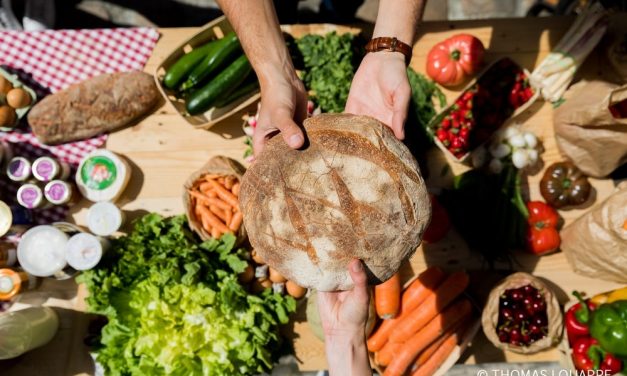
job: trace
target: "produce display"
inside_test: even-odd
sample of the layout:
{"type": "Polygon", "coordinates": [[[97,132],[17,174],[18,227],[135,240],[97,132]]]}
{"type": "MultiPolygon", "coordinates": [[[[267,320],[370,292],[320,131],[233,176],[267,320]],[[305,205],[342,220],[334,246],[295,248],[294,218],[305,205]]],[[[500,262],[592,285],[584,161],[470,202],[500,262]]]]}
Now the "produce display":
{"type": "Polygon", "coordinates": [[[426,73],[436,82],[445,86],[455,86],[460,84],[473,75],[477,73],[483,62],[483,58],[485,50],[483,43],[475,37],[469,34],[457,34],[435,45],[429,52],[427,56],[427,60],[426,73]]]}
{"type": "Polygon", "coordinates": [[[560,208],[572,205],[574,206],[583,204],[588,200],[592,188],[586,176],[576,167],[570,162],[557,162],[548,167],[545,172],[540,183],[540,191],[543,197],[548,204],[556,208],[560,208]]]}
{"type": "MultiPolygon", "coordinates": [[[[432,375],[451,354],[471,324],[472,306],[466,298],[460,296],[466,288],[469,282],[467,274],[463,272],[457,272],[447,275],[439,268],[431,267],[426,270],[407,286],[401,295],[400,289],[386,292],[386,294],[377,294],[377,288],[382,285],[375,286],[375,306],[388,305],[393,298],[397,300],[401,307],[397,316],[390,316],[383,320],[367,341],[368,350],[374,353],[374,362],[380,367],[384,368],[383,375],[432,375]]],[[[383,286],[388,291],[390,286],[383,286]]]]}
{"type": "Polygon", "coordinates": [[[518,65],[508,58],[503,58],[490,66],[477,80],[474,84],[467,89],[458,97],[454,103],[434,118],[430,125],[439,145],[449,152],[458,160],[462,160],[469,152],[490,139],[493,135],[515,111],[531,100],[535,92],[529,84],[527,75],[518,65]]]}
{"type": "Polygon", "coordinates": [[[95,269],[84,273],[79,278],[79,282],[85,283],[89,292],[87,300],[89,311],[107,316],[108,322],[102,330],[101,347],[96,349],[98,362],[111,374],[167,374],[184,370],[189,374],[223,375],[230,374],[246,375],[260,373],[270,368],[277,353],[272,351],[278,343],[277,325],[288,322],[288,314],[296,309],[294,300],[268,290],[258,296],[250,295],[238,281],[238,274],[243,272],[247,265],[244,250],[233,250],[235,237],[229,234],[199,244],[187,225],[184,217],[163,218],[155,214],[149,214],[139,220],[129,235],[114,240],[109,258],[95,269]]]}
{"type": "Polygon", "coordinates": [[[304,287],[325,291],[350,289],[353,283],[346,268],[351,257],[360,257],[371,272],[371,282],[386,281],[398,270],[402,262],[414,253],[428,222],[431,212],[426,188],[415,160],[405,146],[395,138],[389,128],[370,117],[345,114],[322,114],[305,120],[304,125],[310,146],[302,150],[291,150],[279,137],[269,140],[262,154],[244,175],[240,192],[240,207],[244,215],[244,223],[252,246],[267,263],[287,278],[304,287]]]}
{"type": "Polygon", "coordinates": [[[160,96],[151,76],[143,72],[134,71],[130,72],[105,74],[94,77],[46,97],[35,105],[28,114],[28,122],[38,140],[44,144],[53,145],[60,144],[92,137],[105,132],[112,131],[130,124],[134,121],[151,112],[157,104],[160,96]]]}

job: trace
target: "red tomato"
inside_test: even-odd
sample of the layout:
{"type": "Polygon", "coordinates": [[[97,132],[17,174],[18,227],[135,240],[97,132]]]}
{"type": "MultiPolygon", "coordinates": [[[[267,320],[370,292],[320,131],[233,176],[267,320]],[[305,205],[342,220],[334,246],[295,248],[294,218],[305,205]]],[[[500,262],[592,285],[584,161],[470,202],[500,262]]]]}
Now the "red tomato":
{"type": "Polygon", "coordinates": [[[476,73],[483,61],[483,57],[485,49],[481,41],[472,35],[466,34],[458,34],[435,45],[430,51],[427,58],[427,65],[426,70],[428,75],[435,81],[445,86],[454,86],[461,83],[470,75],[476,73]]]}
{"type": "Polygon", "coordinates": [[[539,255],[547,254],[556,250],[560,247],[561,240],[556,227],[559,221],[559,217],[556,210],[544,202],[536,201],[527,202],[527,207],[529,212],[528,223],[529,227],[528,236],[528,248],[530,252],[539,255]]]}

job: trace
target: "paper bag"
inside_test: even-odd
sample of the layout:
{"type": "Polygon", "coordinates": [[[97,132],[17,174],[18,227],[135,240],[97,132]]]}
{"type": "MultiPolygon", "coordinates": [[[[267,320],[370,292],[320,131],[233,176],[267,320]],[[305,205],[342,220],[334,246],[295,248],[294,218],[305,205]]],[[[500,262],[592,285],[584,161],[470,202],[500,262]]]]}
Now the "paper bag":
{"type": "Polygon", "coordinates": [[[557,144],[560,150],[581,170],[587,175],[595,177],[604,177],[608,175],[618,167],[627,161],[627,118],[619,119],[613,117],[609,110],[610,106],[627,99],[627,85],[620,86],[602,81],[581,82],[571,88],[567,94],[565,103],[558,107],[554,113],[554,124],[557,144]]]}
{"type": "Polygon", "coordinates": [[[623,182],[612,195],[561,231],[562,244],[561,248],[574,271],[580,274],[595,278],[623,283],[627,283],[627,182],[623,182]]]}

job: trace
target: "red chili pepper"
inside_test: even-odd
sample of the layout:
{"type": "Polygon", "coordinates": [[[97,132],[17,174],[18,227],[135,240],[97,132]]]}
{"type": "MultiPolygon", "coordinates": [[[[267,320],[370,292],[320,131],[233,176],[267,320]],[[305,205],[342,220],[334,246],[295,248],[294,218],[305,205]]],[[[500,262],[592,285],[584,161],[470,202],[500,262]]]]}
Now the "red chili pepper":
{"type": "Polygon", "coordinates": [[[606,375],[612,375],[621,372],[623,367],[623,364],[621,360],[615,356],[603,350],[599,345],[597,340],[591,337],[582,337],[576,341],[572,348],[573,352],[572,357],[575,367],[579,370],[585,371],[600,370],[604,371],[606,375]]]}
{"type": "Polygon", "coordinates": [[[559,218],[557,211],[545,203],[538,201],[531,201],[526,204],[529,214],[527,219],[529,227],[528,234],[528,239],[527,243],[529,252],[539,255],[550,253],[558,249],[561,242],[559,234],[556,228],[559,218]]]}
{"type": "Polygon", "coordinates": [[[579,338],[589,336],[589,329],[588,324],[590,312],[596,309],[596,305],[588,300],[586,303],[578,292],[572,292],[580,301],[580,302],[571,307],[566,313],[565,318],[565,324],[568,340],[571,345],[579,338]]]}

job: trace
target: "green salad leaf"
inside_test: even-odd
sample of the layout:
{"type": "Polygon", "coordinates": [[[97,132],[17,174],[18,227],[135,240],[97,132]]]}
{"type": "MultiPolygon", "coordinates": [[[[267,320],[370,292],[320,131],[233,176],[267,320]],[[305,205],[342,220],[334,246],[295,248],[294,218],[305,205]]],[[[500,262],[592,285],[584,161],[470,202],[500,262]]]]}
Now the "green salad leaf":
{"type": "Polygon", "coordinates": [[[296,305],[292,297],[274,293],[269,288],[259,296],[250,295],[237,280],[237,275],[245,269],[244,250],[234,250],[235,237],[229,234],[201,243],[189,229],[184,215],[165,219],[157,214],[149,214],[139,219],[130,235],[115,240],[111,250],[97,268],[82,274],[77,281],[85,284],[89,292],[87,302],[90,311],[107,316],[108,320],[101,333],[101,346],[97,351],[97,359],[110,375],[245,375],[259,373],[270,369],[274,359],[272,350],[279,345],[278,325],[287,323],[289,313],[295,311],[296,305]]]}

